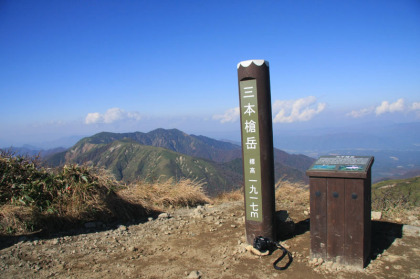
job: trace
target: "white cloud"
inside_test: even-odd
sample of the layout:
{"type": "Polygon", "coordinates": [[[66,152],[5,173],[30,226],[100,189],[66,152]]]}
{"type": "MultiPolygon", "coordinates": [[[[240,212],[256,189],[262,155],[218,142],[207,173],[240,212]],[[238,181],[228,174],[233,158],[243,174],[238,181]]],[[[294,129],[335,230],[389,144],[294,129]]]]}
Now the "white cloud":
{"type": "Polygon", "coordinates": [[[420,102],[414,102],[406,105],[404,99],[401,98],[394,102],[395,103],[391,103],[388,101],[384,101],[379,105],[375,107],[365,108],[358,110],[354,110],[347,114],[347,116],[350,116],[356,118],[362,117],[372,113],[375,113],[377,117],[378,116],[387,113],[393,113],[397,112],[410,113],[410,111],[417,111],[418,116],[420,116],[420,102]]]}
{"type": "Polygon", "coordinates": [[[412,102],[411,109],[412,110],[420,110],[420,102],[414,102],[413,104],[412,102]]]}
{"type": "Polygon", "coordinates": [[[105,123],[108,124],[113,123],[117,121],[123,120],[127,120],[129,119],[138,121],[142,118],[138,112],[127,112],[119,108],[110,108],[103,114],[101,114],[97,112],[92,113],[88,113],[85,119],[85,124],[105,123]]]}
{"type": "Polygon", "coordinates": [[[103,117],[98,113],[97,112],[93,113],[88,113],[88,114],[85,119],[85,124],[91,124],[98,123],[103,121],[103,117]]]}
{"type": "Polygon", "coordinates": [[[312,96],[308,96],[308,97],[295,100],[278,100],[274,102],[273,107],[273,112],[275,116],[273,120],[274,123],[285,123],[300,122],[307,121],[311,119],[316,115],[320,113],[325,109],[326,105],[325,103],[317,103],[316,97],[312,96]]]}
{"type": "Polygon", "coordinates": [[[416,102],[412,103],[412,104],[410,108],[410,110],[415,111],[417,118],[420,118],[420,102],[416,102]]]}
{"type": "Polygon", "coordinates": [[[358,110],[354,110],[351,112],[346,115],[353,117],[354,118],[358,118],[362,117],[371,113],[376,109],[372,107],[373,108],[366,108],[358,110]]]}
{"type": "Polygon", "coordinates": [[[376,115],[380,115],[384,113],[391,113],[395,112],[404,111],[405,108],[403,99],[399,99],[394,103],[390,103],[387,101],[383,101],[380,106],[376,107],[375,111],[376,115]]]}
{"type": "Polygon", "coordinates": [[[122,119],[125,115],[124,111],[119,108],[109,108],[103,116],[103,119],[106,124],[112,123],[122,119]]]}
{"type": "Polygon", "coordinates": [[[222,123],[230,122],[234,122],[238,120],[240,116],[239,113],[240,113],[239,108],[240,107],[237,107],[229,109],[223,114],[215,115],[214,114],[213,119],[218,120],[222,123]]]}

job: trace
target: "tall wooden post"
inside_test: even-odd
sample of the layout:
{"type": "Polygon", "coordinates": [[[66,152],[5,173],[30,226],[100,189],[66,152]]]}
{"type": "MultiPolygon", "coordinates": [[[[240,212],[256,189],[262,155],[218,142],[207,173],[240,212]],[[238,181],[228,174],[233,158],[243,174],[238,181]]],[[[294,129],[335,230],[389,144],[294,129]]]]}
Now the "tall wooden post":
{"type": "Polygon", "coordinates": [[[238,74],[239,91],[241,124],[241,133],[243,164],[244,181],[245,219],[247,243],[252,244],[255,237],[262,236],[275,240],[276,236],[275,231],[275,205],[273,144],[272,121],[271,101],[269,67],[268,61],[262,60],[249,60],[240,62],[237,66],[238,74]]]}

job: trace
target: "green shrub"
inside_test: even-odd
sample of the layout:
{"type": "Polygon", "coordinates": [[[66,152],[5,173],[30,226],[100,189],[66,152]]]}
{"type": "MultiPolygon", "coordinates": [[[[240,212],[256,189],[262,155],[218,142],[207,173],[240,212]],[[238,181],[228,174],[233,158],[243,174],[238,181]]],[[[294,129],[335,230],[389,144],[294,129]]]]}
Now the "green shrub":
{"type": "Polygon", "coordinates": [[[39,165],[38,157],[15,156],[9,152],[1,151],[0,158],[0,205],[9,204],[15,204],[39,207],[41,209],[46,209],[51,204],[53,197],[50,193],[54,191],[54,175],[50,173],[39,165]]]}
{"type": "Polygon", "coordinates": [[[110,213],[115,216],[117,213],[108,208],[110,202],[120,201],[113,190],[121,185],[103,170],[97,169],[92,167],[76,165],[66,165],[62,168],[48,169],[43,167],[37,157],[16,156],[10,152],[1,151],[0,156],[0,232],[13,233],[33,230],[42,226],[41,221],[48,219],[60,219],[85,221],[93,219],[101,213],[110,213]]]}

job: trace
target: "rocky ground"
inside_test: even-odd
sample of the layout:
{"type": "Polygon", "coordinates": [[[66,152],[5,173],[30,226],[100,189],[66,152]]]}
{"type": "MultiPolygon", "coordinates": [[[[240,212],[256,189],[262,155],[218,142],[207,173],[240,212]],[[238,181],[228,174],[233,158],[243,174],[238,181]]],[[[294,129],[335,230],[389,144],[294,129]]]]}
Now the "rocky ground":
{"type": "Polygon", "coordinates": [[[201,206],[197,208],[171,210],[157,217],[133,223],[108,227],[100,223],[86,223],[84,229],[50,237],[30,236],[7,238],[1,238],[0,251],[0,278],[420,278],[420,240],[418,227],[401,225],[385,222],[374,222],[373,257],[368,266],[362,270],[356,270],[319,259],[310,259],[309,213],[302,210],[288,212],[295,225],[295,233],[285,238],[281,243],[292,252],[294,260],[287,270],[281,271],[275,270],[271,265],[282,252],[278,250],[267,256],[257,256],[246,250],[243,206],[242,202],[226,202],[221,204],[201,206]]]}

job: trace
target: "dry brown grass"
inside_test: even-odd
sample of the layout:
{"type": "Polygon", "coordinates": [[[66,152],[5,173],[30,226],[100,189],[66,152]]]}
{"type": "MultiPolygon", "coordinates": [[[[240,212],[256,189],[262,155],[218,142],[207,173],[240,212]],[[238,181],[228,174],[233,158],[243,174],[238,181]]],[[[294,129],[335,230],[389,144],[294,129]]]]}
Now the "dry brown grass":
{"type": "Polygon", "coordinates": [[[385,220],[385,221],[401,223],[414,225],[417,226],[420,224],[420,207],[409,207],[402,205],[397,205],[397,206],[385,208],[384,210],[381,210],[382,215],[381,220],[385,220]]]}
{"type": "Polygon", "coordinates": [[[156,183],[142,182],[131,185],[117,193],[122,196],[121,197],[134,203],[140,203],[156,209],[163,209],[167,207],[177,207],[194,206],[202,204],[211,203],[212,201],[208,198],[203,189],[204,182],[188,179],[182,179],[176,182],[171,179],[165,181],[156,183]]]}
{"type": "Polygon", "coordinates": [[[13,235],[28,233],[38,230],[51,230],[62,229],[93,220],[106,222],[114,220],[129,220],[141,218],[169,207],[177,207],[194,206],[213,202],[207,196],[203,189],[204,182],[186,179],[175,182],[171,180],[153,183],[144,182],[126,186],[119,183],[109,174],[101,172],[91,172],[88,176],[84,174],[69,182],[67,187],[55,198],[50,210],[40,212],[38,208],[33,206],[21,206],[14,204],[8,204],[0,207],[0,233],[13,235]]]}
{"type": "Polygon", "coordinates": [[[1,230],[9,234],[13,234],[17,235],[26,233],[29,231],[33,231],[34,229],[33,227],[35,222],[40,219],[41,215],[40,215],[38,210],[34,207],[21,206],[9,205],[4,205],[0,207],[0,224],[1,230]]]}
{"type": "MultiPolygon", "coordinates": [[[[19,168],[27,172],[31,171],[35,176],[39,172],[45,176],[44,180],[33,182],[28,186],[19,181],[12,185],[2,185],[0,196],[4,196],[8,189],[24,189],[20,192],[16,192],[12,198],[4,199],[0,209],[0,234],[6,234],[13,235],[29,233],[36,231],[52,231],[69,228],[93,220],[105,222],[117,220],[124,221],[142,218],[152,212],[141,203],[133,203],[120,197],[115,191],[124,186],[119,182],[107,171],[86,166],[72,165],[67,165],[62,168],[52,170],[48,172],[44,169],[38,169],[27,163],[32,168],[19,168]],[[25,200],[20,197],[30,197],[25,200]],[[22,201],[32,201],[26,203],[22,201]],[[37,195],[33,195],[34,191],[37,195]]],[[[19,177],[16,171],[11,171],[3,166],[0,170],[0,174],[19,177]]]]}
{"type": "MultiPolygon", "coordinates": [[[[309,204],[309,196],[308,185],[300,182],[290,182],[286,180],[280,180],[275,184],[275,189],[276,203],[282,205],[282,206],[287,205],[288,207],[297,206],[308,208],[309,204]]],[[[239,201],[244,199],[244,195],[243,188],[242,188],[229,192],[225,192],[220,194],[214,198],[215,203],[220,203],[232,201],[239,201]]]]}
{"type": "Polygon", "coordinates": [[[214,198],[215,203],[220,203],[234,201],[240,201],[244,200],[244,197],[243,188],[242,188],[229,192],[224,192],[218,195],[214,198]]]}
{"type": "Polygon", "coordinates": [[[277,210],[297,210],[295,209],[302,210],[309,210],[309,196],[308,185],[300,182],[291,182],[284,180],[279,180],[275,186],[275,190],[276,204],[277,210]]]}
{"type": "Polygon", "coordinates": [[[57,216],[75,220],[88,220],[96,218],[98,214],[106,215],[112,213],[109,208],[108,201],[115,195],[113,189],[122,185],[119,182],[115,180],[114,176],[102,169],[94,169],[87,167],[80,167],[76,165],[64,166],[63,175],[66,179],[67,186],[54,201],[53,207],[54,209],[53,213],[57,216]]]}

